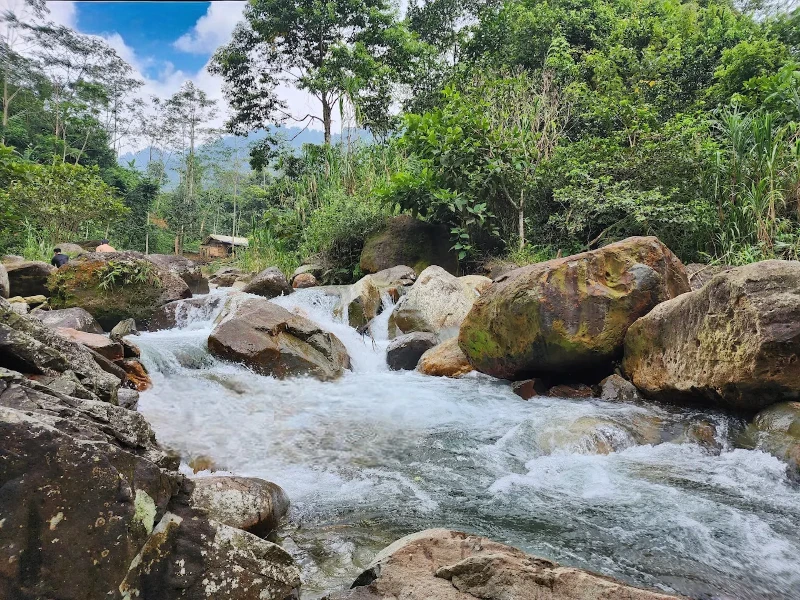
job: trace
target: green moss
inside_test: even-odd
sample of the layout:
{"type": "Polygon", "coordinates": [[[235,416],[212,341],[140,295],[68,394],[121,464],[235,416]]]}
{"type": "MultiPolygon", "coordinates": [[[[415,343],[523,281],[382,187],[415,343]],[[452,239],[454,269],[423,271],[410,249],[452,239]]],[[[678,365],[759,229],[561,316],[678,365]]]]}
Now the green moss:
{"type": "Polygon", "coordinates": [[[152,533],[157,509],[154,501],[144,490],[137,489],[135,494],[134,505],[134,511],[133,521],[140,524],[144,527],[148,534],[152,533]]]}

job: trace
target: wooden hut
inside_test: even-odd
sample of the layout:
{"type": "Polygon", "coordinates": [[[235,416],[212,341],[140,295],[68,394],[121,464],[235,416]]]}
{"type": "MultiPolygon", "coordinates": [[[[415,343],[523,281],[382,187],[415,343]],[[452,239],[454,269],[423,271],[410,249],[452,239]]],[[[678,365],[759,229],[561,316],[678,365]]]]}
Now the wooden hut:
{"type": "Polygon", "coordinates": [[[243,237],[236,237],[213,234],[206,237],[200,248],[200,255],[203,260],[211,260],[219,258],[225,258],[231,255],[235,248],[248,248],[248,239],[243,237]]]}

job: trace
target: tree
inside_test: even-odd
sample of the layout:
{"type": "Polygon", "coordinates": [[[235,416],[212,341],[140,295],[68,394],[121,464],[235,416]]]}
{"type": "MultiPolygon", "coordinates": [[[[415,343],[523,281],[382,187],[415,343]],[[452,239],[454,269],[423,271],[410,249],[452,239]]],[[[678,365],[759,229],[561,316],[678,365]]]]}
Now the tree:
{"type": "Polygon", "coordinates": [[[230,43],[218,49],[211,62],[210,71],[224,78],[230,103],[235,113],[228,125],[235,134],[265,128],[271,123],[291,119],[308,124],[314,120],[323,124],[325,144],[330,144],[333,109],[343,98],[357,104],[363,103],[375,122],[381,121],[375,113],[387,112],[391,101],[391,82],[400,79],[413,63],[414,41],[397,17],[387,0],[311,0],[304,2],[293,0],[254,0],[245,7],[244,21],[237,26],[230,43]],[[293,115],[276,93],[278,85],[289,85],[308,92],[320,102],[322,114],[293,115]]]}

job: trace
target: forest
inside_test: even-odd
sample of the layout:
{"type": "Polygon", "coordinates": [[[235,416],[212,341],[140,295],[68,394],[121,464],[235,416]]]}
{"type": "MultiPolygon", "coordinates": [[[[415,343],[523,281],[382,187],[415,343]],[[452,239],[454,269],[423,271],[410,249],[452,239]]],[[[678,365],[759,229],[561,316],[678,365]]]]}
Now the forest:
{"type": "Polygon", "coordinates": [[[447,227],[462,270],[468,273],[493,256],[521,264],[592,249],[634,235],[656,235],[683,260],[739,265],[769,258],[800,259],[800,10],[792,3],[709,0],[416,0],[402,13],[388,0],[252,0],[229,42],[216,51],[209,70],[223,78],[230,110],[223,130],[209,125],[223,110],[190,80],[172,97],[143,98],[131,67],[102,40],[50,22],[44,0],[28,0],[2,14],[2,121],[0,129],[0,251],[40,260],[58,243],[107,238],[117,247],[153,253],[194,253],[208,233],[248,237],[251,246],[232,259],[252,270],[274,265],[290,273],[307,256],[321,256],[341,283],[359,278],[358,258],[365,239],[392,216],[405,213],[447,227]],[[320,114],[297,115],[275,92],[282,85],[292,85],[319,100],[320,114]],[[293,147],[287,126],[322,128],[324,143],[293,147]],[[121,149],[147,148],[147,164],[120,164],[121,149]],[[233,135],[264,134],[249,146],[225,143],[233,135]]]}

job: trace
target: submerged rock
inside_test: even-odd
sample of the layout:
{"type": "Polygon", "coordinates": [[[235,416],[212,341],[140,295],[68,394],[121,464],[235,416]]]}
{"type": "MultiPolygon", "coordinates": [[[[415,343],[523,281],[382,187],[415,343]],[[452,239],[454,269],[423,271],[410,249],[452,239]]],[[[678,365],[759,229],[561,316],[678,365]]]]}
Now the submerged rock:
{"type": "Polygon", "coordinates": [[[800,402],[786,402],[771,406],[758,413],[746,430],[746,446],[766,451],[786,462],[800,476],[800,402]]]}
{"type": "Polygon", "coordinates": [[[771,404],[800,399],[800,262],[771,260],[732,269],[716,276],[702,288],[663,303],[632,325],[625,339],[624,370],[636,387],[648,397],[669,402],[674,401],[703,406],[716,406],[753,413],[771,404]]]}
{"type": "Polygon", "coordinates": [[[380,552],[365,572],[357,578],[350,590],[330,594],[327,600],[476,600],[612,600],[675,600],[679,597],[632,587],[611,578],[575,568],[562,566],[548,560],[525,554],[521,550],[478,536],[442,529],[431,529],[404,537],[380,552]]]}
{"type": "Polygon", "coordinates": [[[590,386],[580,383],[562,383],[551,387],[546,394],[550,397],[563,398],[571,398],[575,399],[582,398],[590,398],[594,395],[590,386]]]}
{"type": "Polygon", "coordinates": [[[294,291],[282,271],[276,267],[270,267],[260,272],[251,279],[242,289],[244,292],[261,296],[268,299],[290,294],[294,291]]]}
{"type": "Polygon", "coordinates": [[[231,298],[219,322],[208,339],[209,351],[220,358],[240,362],[263,374],[282,378],[295,375],[310,375],[323,380],[339,378],[350,365],[350,359],[344,346],[336,336],[321,329],[314,323],[264,299],[244,298],[231,298]]]}
{"type": "Polygon", "coordinates": [[[209,291],[209,282],[203,275],[201,271],[200,265],[189,259],[178,255],[150,254],[145,257],[163,270],[171,272],[181,278],[188,286],[192,294],[207,294],[209,291]]]}
{"type": "Polygon", "coordinates": [[[643,444],[657,444],[661,442],[661,421],[655,417],[638,417],[629,422],[624,423],[610,418],[590,416],[583,416],[565,425],[544,432],[536,439],[539,450],[546,454],[562,453],[591,454],[608,454],[643,444]]]}
{"type": "Polygon", "coordinates": [[[413,285],[394,307],[389,322],[389,329],[391,338],[401,333],[424,332],[439,334],[445,333],[449,330],[456,331],[478,297],[478,293],[474,288],[474,281],[465,281],[452,275],[438,266],[431,266],[424,270],[413,285]]]}
{"type": "Polygon", "coordinates": [[[52,291],[51,305],[55,308],[68,308],[78,306],[87,310],[108,331],[123,319],[132,318],[141,324],[146,324],[158,307],[175,300],[191,297],[191,293],[185,282],[175,274],[152,263],[142,254],[135,252],[117,252],[113,253],[89,253],[60,268],[52,277],[50,283],[52,291]]]}
{"type": "Polygon", "coordinates": [[[410,265],[417,274],[432,265],[438,265],[452,273],[457,273],[458,263],[455,255],[450,248],[449,234],[446,227],[418,220],[409,215],[401,215],[389,219],[384,228],[367,239],[360,257],[360,269],[366,273],[374,273],[391,268],[397,265],[410,265]]]}
{"type": "Polygon", "coordinates": [[[202,297],[179,300],[164,305],[155,311],[149,322],[148,328],[151,332],[185,326],[190,318],[195,318],[201,320],[208,320],[226,299],[224,295],[207,295],[202,297]]]}
{"type": "Polygon", "coordinates": [[[210,518],[229,526],[248,531],[263,537],[276,528],[289,509],[289,498],[280,486],[262,479],[247,477],[221,476],[197,477],[192,480],[194,486],[192,497],[193,504],[208,511],[210,518]]]}
{"type": "Polygon", "coordinates": [[[48,281],[50,274],[56,270],[53,266],[47,263],[38,261],[17,261],[4,264],[6,269],[9,282],[9,295],[25,297],[38,295],[49,296],[48,281]]]}
{"type": "Polygon", "coordinates": [[[430,349],[425,352],[420,359],[417,367],[420,372],[427,375],[450,377],[454,378],[462,376],[474,370],[459,347],[457,338],[450,338],[430,349]]]}
{"type": "Polygon", "coordinates": [[[102,334],[103,330],[97,321],[85,309],[78,307],[65,309],[45,311],[38,311],[32,315],[48,327],[52,329],[67,328],[94,334],[102,334]]]}
{"type": "Polygon", "coordinates": [[[659,303],[688,291],[689,287],[683,265],[667,247],[654,237],[633,237],[593,251],[523,267],[498,278],[477,300],[461,326],[459,338],[462,350],[477,370],[500,378],[517,379],[531,375],[572,374],[576,369],[584,372],[609,370],[613,361],[621,357],[625,333],[632,323],[659,303]]]}
{"type": "Polygon", "coordinates": [[[414,370],[419,362],[421,357],[429,350],[436,346],[438,339],[433,333],[419,332],[406,334],[396,338],[388,345],[386,358],[389,368],[393,370],[414,370]]]}

